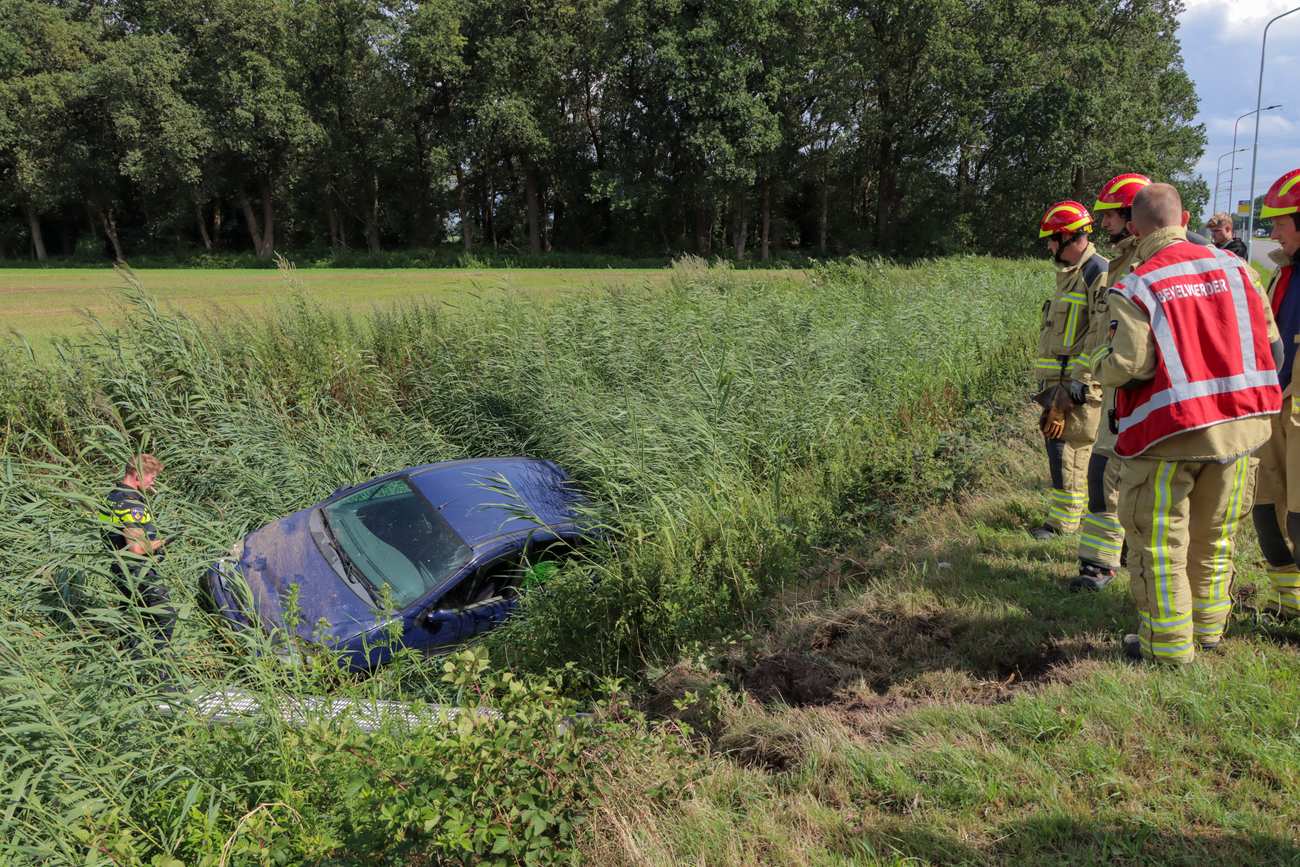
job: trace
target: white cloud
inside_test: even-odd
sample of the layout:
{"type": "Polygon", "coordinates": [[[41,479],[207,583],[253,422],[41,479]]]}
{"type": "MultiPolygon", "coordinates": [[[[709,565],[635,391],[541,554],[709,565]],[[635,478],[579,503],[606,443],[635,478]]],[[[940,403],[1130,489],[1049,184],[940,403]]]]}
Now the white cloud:
{"type": "MultiPolygon", "coordinates": [[[[1263,28],[1270,18],[1297,7],[1297,0],[1186,0],[1182,19],[1184,23],[1213,23],[1218,41],[1249,39],[1257,42],[1262,36],[1263,28]]],[[[1289,18],[1275,25],[1270,32],[1270,37],[1294,25],[1300,25],[1300,11],[1289,18]]]]}

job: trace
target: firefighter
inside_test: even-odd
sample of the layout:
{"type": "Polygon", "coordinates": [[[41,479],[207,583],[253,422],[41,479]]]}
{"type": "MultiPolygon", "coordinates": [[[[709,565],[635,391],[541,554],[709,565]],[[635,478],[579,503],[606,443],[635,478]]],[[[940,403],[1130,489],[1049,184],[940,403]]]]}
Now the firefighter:
{"type": "Polygon", "coordinates": [[[140,610],[157,643],[164,644],[170,641],[177,617],[168,589],[152,568],[162,557],[166,539],[160,538],[144,495],[153,490],[163,464],[152,454],[142,454],[127,464],[122,478],[106,496],[99,518],[113,559],[112,570],[115,582],[126,602],[140,610]]]}
{"type": "Polygon", "coordinates": [[[1281,247],[1269,255],[1278,266],[1269,284],[1268,297],[1280,333],[1284,356],[1279,366],[1279,379],[1284,395],[1282,411],[1273,421],[1271,437],[1260,453],[1258,494],[1252,516],[1267,564],[1273,596],[1267,607],[1282,619],[1300,618],[1300,571],[1295,553],[1300,550],[1300,436],[1296,431],[1300,418],[1295,412],[1293,365],[1300,334],[1300,270],[1295,267],[1300,251],[1300,169],[1294,169],[1276,180],[1266,194],[1260,216],[1272,219],[1271,236],[1281,247]]]}
{"type": "Polygon", "coordinates": [[[1090,299],[1106,277],[1107,261],[1099,255],[1091,241],[1092,217],[1083,205],[1074,201],[1062,201],[1049,208],[1041,221],[1039,234],[1056,263],[1056,292],[1043,304],[1040,336],[1033,372],[1044,408],[1041,425],[1048,457],[1051,486],[1051,505],[1047,521],[1029,532],[1038,540],[1076,531],[1085,505],[1089,459],[1100,417],[1101,393],[1088,368],[1076,363],[1084,347],[1089,324],[1090,299]]]}
{"type": "Polygon", "coordinates": [[[1230,612],[1235,535],[1254,497],[1253,452],[1269,438],[1272,416],[1280,409],[1281,397],[1274,357],[1277,345],[1266,306],[1242,260],[1225,251],[1191,243],[1184,232],[1188,216],[1174,187],[1166,184],[1150,184],[1135,196],[1129,230],[1139,239],[1135,253],[1141,263],[1111,289],[1109,335],[1096,368],[1103,386],[1115,388],[1116,456],[1122,458],[1119,512],[1128,543],[1132,595],[1139,614],[1139,632],[1124,636],[1123,647],[1129,657],[1171,663],[1191,663],[1197,651],[1218,646],[1230,612]]]}
{"type": "MultiPolygon", "coordinates": [[[[1119,461],[1112,460],[1115,435],[1109,426],[1114,404],[1114,390],[1106,387],[1103,391],[1102,415],[1088,468],[1088,510],[1082,521],[1079,550],[1079,573],[1070,583],[1070,590],[1099,590],[1113,580],[1121,563],[1124,537],[1118,514],[1119,461]]],[[[1114,257],[1110,261],[1103,284],[1092,300],[1090,323],[1083,353],[1075,360],[1078,368],[1092,374],[1092,364],[1106,342],[1109,320],[1107,297],[1110,288],[1136,264],[1136,239],[1128,230],[1132,202],[1138,191],[1152,183],[1144,174],[1126,173],[1112,178],[1102,188],[1093,209],[1100,217],[1101,228],[1108,235],[1114,257]]]]}

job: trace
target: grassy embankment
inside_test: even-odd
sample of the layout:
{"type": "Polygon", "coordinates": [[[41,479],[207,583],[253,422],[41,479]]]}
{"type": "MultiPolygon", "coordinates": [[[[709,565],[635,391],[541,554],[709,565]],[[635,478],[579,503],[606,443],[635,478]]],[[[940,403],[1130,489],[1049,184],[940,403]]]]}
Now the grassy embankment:
{"type": "MultiPolygon", "coordinates": [[[[1183,671],[1132,665],[1119,658],[1115,638],[1134,624],[1125,577],[1098,595],[1069,595],[1073,545],[1035,543],[1023,530],[1044,512],[1043,457],[1026,418],[1008,442],[986,442],[980,472],[963,500],[930,509],[888,542],[824,557],[804,591],[785,601],[778,625],[754,641],[682,662],[659,675],[649,707],[693,724],[699,745],[691,759],[652,751],[627,755],[611,767],[583,848],[596,864],[1131,864],[1135,865],[1300,864],[1300,630],[1268,622],[1239,607],[1224,650],[1183,671]],[[659,784],[671,772],[691,780],[680,792],[664,793],[659,784]]],[[[1237,597],[1247,601],[1267,584],[1249,531],[1238,554],[1237,597]]]]}
{"type": "MultiPolygon", "coordinates": [[[[1020,384],[1042,285],[1041,268],[988,260],[949,260],[908,269],[848,263],[817,269],[806,286],[757,274],[678,267],[665,287],[558,296],[548,304],[512,297],[490,298],[449,318],[438,306],[409,306],[359,321],[292,300],[271,316],[204,327],[137,302],[132,328],[57,345],[64,360],[48,364],[16,347],[0,355],[0,545],[7,557],[0,593],[0,688],[21,700],[0,705],[0,741],[10,804],[0,816],[0,856],[38,861],[204,861],[341,857],[541,859],[570,851],[606,767],[623,767],[622,755],[678,755],[671,731],[644,726],[599,676],[630,677],[764,624],[769,600],[819,578],[824,550],[852,548],[935,500],[966,489],[1020,384]],[[492,453],[528,453],[561,461],[600,502],[610,533],[588,562],[568,566],[489,646],[495,663],[533,674],[512,683],[465,660],[448,671],[409,657],[369,681],[342,677],[321,657],[288,671],[232,642],[192,608],[194,576],[245,530],[325,496],[336,487],[409,463],[492,453]],[[154,511],[177,540],[160,570],[186,608],[173,653],[139,658],[123,651],[117,635],[139,628],[113,608],[94,521],[87,515],[122,460],[138,446],[158,452],[170,467],[154,511]],[[510,719],[433,731],[362,734],[345,724],[320,721],[302,733],[265,719],[253,726],[211,727],[189,715],[159,716],[150,684],[161,670],[197,692],[235,684],[269,699],[295,693],[497,704],[510,719]],[[70,624],[51,592],[66,571],[78,573],[79,620],[70,624]],[[602,726],[555,732],[574,699],[597,704],[602,726]]],[[[701,766],[683,754],[680,762],[652,763],[667,793],[701,766]]],[[[972,671],[988,673],[993,656],[975,656],[972,671]]]]}

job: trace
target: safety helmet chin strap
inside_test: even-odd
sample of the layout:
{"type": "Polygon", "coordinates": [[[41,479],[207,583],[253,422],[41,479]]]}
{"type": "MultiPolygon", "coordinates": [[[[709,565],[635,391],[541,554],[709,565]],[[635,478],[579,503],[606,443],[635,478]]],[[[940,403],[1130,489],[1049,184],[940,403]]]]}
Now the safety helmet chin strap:
{"type": "Polygon", "coordinates": [[[1131,219],[1131,209],[1127,208],[1119,209],[1119,215],[1124,218],[1123,229],[1117,234],[1109,234],[1109,239],[1112,244],[1118,244],[1132,235],[1127,227],[1128,223],[1131,219]]]}
{"type": "Polygon", "coordinates": [[[1056,262],[1067,267],[1073,264],[1062,258],[1062,254],[1066,248],[1073,244],[1078,237],[1083,233],[1076,232],[1070,234],[1067,239],[1058,242],[1058,247],[1054,257],[1056,262]]]}

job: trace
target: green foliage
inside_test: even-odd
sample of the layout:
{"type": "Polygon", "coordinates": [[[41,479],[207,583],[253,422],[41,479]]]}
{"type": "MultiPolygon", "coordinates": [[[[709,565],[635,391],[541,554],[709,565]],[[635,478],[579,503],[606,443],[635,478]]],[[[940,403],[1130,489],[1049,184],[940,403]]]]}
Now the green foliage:
{"type": "Polygon", "coordinates": [[[1205,199],[1205,185],[1187,178],[1205,143],[1176,35],[1178,4],[1164,0],[1106,0],[1046,5],[1028,0],[841,3],[824,0],[575,0],[561,4],[522,0],[186,0],[73,4],[2,0],[0,15],[0,208],[0,251],[9,256],[72,254],[81,235],[106,238],[118,257],[231,249],[270,262],[276,251],[425,248],[442,243],[538,257],[552,250],[619,250],[666,257],[681,252],[767,259],[778,249],[825,255],[867,250],[911,258],[960,251],[1021,252],[1031,247],[1043,205],[1066,196],[1090,201],[1099,184],[1120,171],[1138,170],[1180,183],[1192,211],[1205,199]]]}
{"type": "Polygon", "coordinates": [[[0,827],[0,854],[37,860],[197,860],[229,846],[247,860],[295,862],[348,854],[424,852],[444,861],[567,859],[606,750],[637,750],[658,739],[597,684],[738,628],[776,591],[796,586],[816,545],[892,527],[921,504],[959,489],[978,457],[971,440],[995,423],[993,397],[1014,388],[1023,369],[1044,272],[1025,263],[963,257],[908,269],[863,260],[823,266],[806,286],[683,259],[666,290],[613,290],[534,303],[506,298],[449,314],[437,307],[403,306],[363,320],[325,313],[298,297],[266,319],[204,328],[129,292],[133,312],[124,329],[56,343],[58,359],[39,361],[15,344],[0,352],[0,547],[7,552],[0,592],[0,688],[20,700],[0,704],[0,749],[17,787],[0,827]],[[194,579],[245,532],[370,476],[416,463],[486,454],[527,454],[557,460],[591,493],[604,536],[523,598],[523,612],[488,640],[493,660],[517,673],[441,669],[410,653],[370,680],[343,676],[328,654],[305,654],[296,667],[283,666],[264,638],[221,630],[195,608],[194,579]],[[172,542],[158,568],[184,615],[170,653],[133,655],[120,646],[121,636],[147,633],[136,617],[117,608],[93,511],[127,456],[150,449],[168,465],[152,509],[172,542]],[[191,714],[159,715],[153,682],[160,672],[202,691],[238,686],[269,702],[308,694],[489,706],[504,714],[501,722],[363,735],[343,723],[314,719],[300,731],[264,715],[248,726],[209,726],[191,714]],[[596,724],[551,734],[579,700],[596,711],[596,724]]]}

